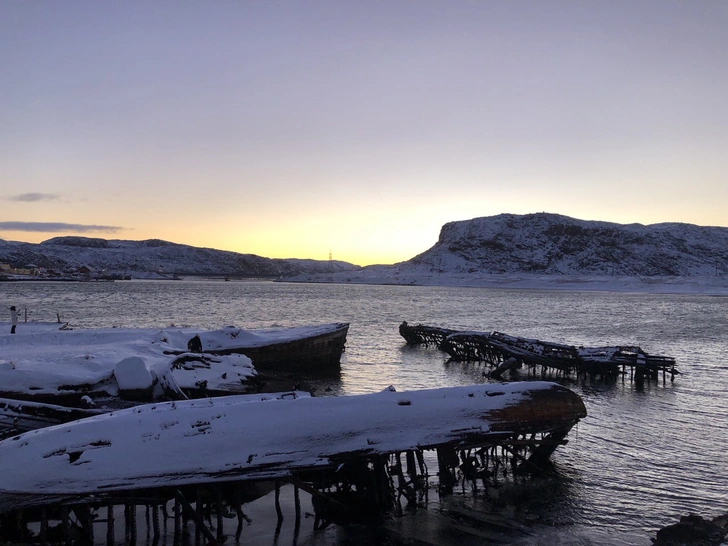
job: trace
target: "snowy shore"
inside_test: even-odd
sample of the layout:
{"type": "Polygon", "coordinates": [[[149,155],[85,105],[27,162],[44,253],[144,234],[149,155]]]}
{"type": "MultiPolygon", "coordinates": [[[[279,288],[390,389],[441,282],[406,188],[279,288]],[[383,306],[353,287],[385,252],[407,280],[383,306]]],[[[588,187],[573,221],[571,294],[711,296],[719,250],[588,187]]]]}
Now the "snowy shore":
{"type": "Polygon", "coordinates": [[[415,268],[394,266],[373,266],[356,271],[331,273],[327,275],[302,275],[284,280],[290,282],[335,283],[428,286],[469,287],[518,289],[596,291],[604,291],[630,293],[682,294],[728,296],[728,276],[611,276],[581,275],[525,274],[440,273],[432,272],[430,267],[415,268]]]}

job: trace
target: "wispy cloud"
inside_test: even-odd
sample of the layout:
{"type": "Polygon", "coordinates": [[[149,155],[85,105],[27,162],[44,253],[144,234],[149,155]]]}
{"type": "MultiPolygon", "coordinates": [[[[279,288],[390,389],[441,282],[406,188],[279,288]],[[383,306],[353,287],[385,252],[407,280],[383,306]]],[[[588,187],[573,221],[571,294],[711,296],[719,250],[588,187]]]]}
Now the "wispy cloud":
{"type": "Polygon", "coordinates": [[[44,232],[48,233],[67,232],[81,233],[96,232],[113,233],[124,230],[125,228],[117,226],[89,225],[64,223],[58,222],[14,222],[0,222],[0,230],[11,231],[36,232],[44,232]]]}
{"type": "Polygon", "coordinates": [[[48,201],[52,201],[59,200],[60,196],[57,194],[42,193],[34,192],[10,196],[7,200],[18,202],[29,202],[48,201]]]}

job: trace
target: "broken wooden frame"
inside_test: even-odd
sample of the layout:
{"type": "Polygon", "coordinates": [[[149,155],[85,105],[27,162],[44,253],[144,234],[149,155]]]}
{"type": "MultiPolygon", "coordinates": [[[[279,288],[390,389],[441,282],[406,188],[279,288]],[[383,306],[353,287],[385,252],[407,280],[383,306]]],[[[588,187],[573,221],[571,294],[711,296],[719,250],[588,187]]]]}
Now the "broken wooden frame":
{"type": "Polygon", "coordinates": [[[517,369],[523,366],[529,367],[529,375],[537,376],[537,368],[541,368],[542,378],[549,371],[566,376],[570,375],[608,378],[625,377],[629,371],[630,378],[639,381],[647,378],[656,380],[661,372],[664,382],[669,373],[671,381],[680,373],[676,368],[676,361],[673,357],[649,354],[636,346],[580,347],[514,336],[498,332],[481,332],[459,331],[419,324],[412,327],[404,321],[399,328],[400,333],[408,344],[434,345],[448,354],[453,361],[484,362],[494,368],[488,375],[498,379],[509,369],[517,369]]]}

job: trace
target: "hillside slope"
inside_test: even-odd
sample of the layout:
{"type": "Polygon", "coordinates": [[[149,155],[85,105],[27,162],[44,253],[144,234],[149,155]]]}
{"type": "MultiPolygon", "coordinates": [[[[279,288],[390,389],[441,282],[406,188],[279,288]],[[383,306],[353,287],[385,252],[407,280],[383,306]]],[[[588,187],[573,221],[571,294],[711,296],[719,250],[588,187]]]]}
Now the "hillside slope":
{"type": "Polygon", "coordinates": [[[163,271],[168,274],[189,275],[206,275],[287,276],[305,273],[326,273],[332,271],[349,270],[359,268],[346,262],[291,259],[270,259],[251,254],[243,254],[206,248],[201,248],[154,239],[141,241],[115,240],[80,237],[58,237],[36,244],[0,240],[0,263],[6,263],[19,268],[32,264],[39,267],[61,271],[86,265],[98,271],[104,270],[109,273],[122,273],[137,274],[163,271]]]}

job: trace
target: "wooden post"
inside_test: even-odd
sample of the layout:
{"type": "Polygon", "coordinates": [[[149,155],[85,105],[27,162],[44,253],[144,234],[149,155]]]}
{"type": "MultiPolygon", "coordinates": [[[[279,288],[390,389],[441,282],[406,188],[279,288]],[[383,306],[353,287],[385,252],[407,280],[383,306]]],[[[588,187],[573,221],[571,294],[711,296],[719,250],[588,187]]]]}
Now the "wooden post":
{"type": "Polygon", "coordinates": [[[426,477],[428,476],[427,472],[427,468],[425,464],[423,452],[419,449],[416,453],[417,460],[420,472],[420,474],[426,477]]]}
{"type": "Polygon", "coordinates": [[[130,536],[129,543],[131,546],[135,546],[137,542],[137,523],[136,504],[129,504],[130,528],[130,536]]]}
{"type": "Polygon", "coordinates": [[[215,486],[215,498],[217,507],[216,530],[216,538],[219,543],[224,543],[224,538],[223,529],[224,531],[223,512],[224,509],[223,504],[222,495],[219,488],[215,486]]]}
{"type": "Polygon", "coordinates": [[[124,515],[125,537],[125,541],[127,544],[130,540],[130,514],[129,505],[125,503],[124,508],[124,515]]]}
{"type": "Polygon", "coordinates": [[[106,538],[107,546],[113,546],[114,542],[114,538],[115,533],[114,526],[114,509],[113,504],[107,504],[107,525],[106,538]]]}
{"type": "Polygon", "coordinates": [[[301,511],[300,494],[300,490],[298,486],[294,484],[294,501],[295,511],[296,525],[299,526],[301,521],[301,511]]]}
{"type": "Polygon", "coordinates": [[[71,544],[70,534],[70,530],[69,517],[68,507],[62,506],[60,510],[61,524],[63,532],[64,544],[71,544]]]}
{"type": "Polygon", "coordinates": [[[440,493],[446,495],[451,494],[456,480],[452,469],[457,463],[457,455],[453,447],[446,446],[441,446],[436,449],[438,462],[439,487],[440,493]]]}
{"type": "Polygon", "coordinates": [[[415,456],[414,452],[410,450],[406,452],[406,459],[407,473],[410,479],[414,479],[417,475],[417,469],[415,461],[415,456]]]}
{"type": "Polygon", "coordinates": [[[86,544],[94,544],[94,536],[93,519],[89,505],[81,505],[74,508],[77,519],[81,522],[82,532],[82,542],[86,544]]]}
{"type": "Polygon", "coordinates": [[[196,525],[195,528],[195,546],[201,546],[201,539],[202,527],[206,527],[204,524],[201,489],[198,485],[196,489],[195,508],[194,517],[196,525]]]}
{"type": "Polygon", "coordinates": [[[280,489],[281,485],[279,480],[276,480],[275,485],[275,504],[276,512],[278,520],[278,525],[280,525],[284,518],[281,508],[280,503],[280,489]]]}
{"type": "Polygon", "coordinates": [[[294,544],[296,544],[300,532],[301,520],[301,510],[300,495],[300,491],[298,486],[294,485],[294,503],[295,511],[294,534],[294,544]]]}
{"type": "Polygon", "coordinates": [[[47,512],[45,506],[41,510],[41,517],[39,537],[40,543],[43,545],[47,544],[46,535],[48,527],[48,523],[47,512]]]}
{"type": "Polygon", "coordinates": [[[182,507],[178,499],[175,497],[173,509],[174,511],[174,529],[173,542],[174,546],[178,546],[180,541],[181,529],[181,517],[182,507]]]}
{"type": "MultiPolygon", "coordinates": [[[[199,515],[197,510],[193,509],[189,502],[185,499],[180,490],[176,490],[175,496],[185,513],[191,517],[195,523],[196,529],[203,533],[208,541],[208,546],[217,546],[217,541],[215,537],[205,525],[203,519],[199,515]]],[[[200,498],[198,489],[198,499],[200,498]]]]}
{"type": "Polygon", "coordinates": [[[159,515],[159,506],[155,503],[152,508],[152,513],[153,535],[153,539],[155,542],[159,540],[160,536],[159,515]]]}

